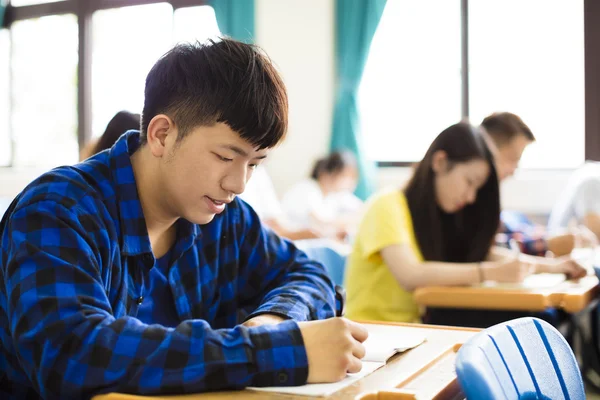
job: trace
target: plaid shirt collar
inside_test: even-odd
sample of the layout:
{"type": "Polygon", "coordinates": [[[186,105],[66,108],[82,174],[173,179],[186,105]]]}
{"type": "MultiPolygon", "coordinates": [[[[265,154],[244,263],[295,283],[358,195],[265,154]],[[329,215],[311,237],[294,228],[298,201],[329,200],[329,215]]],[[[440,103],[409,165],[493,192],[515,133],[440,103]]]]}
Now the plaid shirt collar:
{"type": "MultiPolygon", "coordinates": [[[[109,151],[109,163],[111,171],[111,175],[118,201],[119,217],[122,228],[122,240],[121,247],[123,256],[133,256],[152,253],[151,245],[137,188],[133,169],[130,157],[140,148],[140,133],[136,131],[128,131],[121,137],[109,151]]],[[[201,230],[199,226],[181,218],[177,223],[177,236],[182,239],[177,241],[176,253],[182,252],[193,245],[195,241],[201,237],[201,230]]]]}

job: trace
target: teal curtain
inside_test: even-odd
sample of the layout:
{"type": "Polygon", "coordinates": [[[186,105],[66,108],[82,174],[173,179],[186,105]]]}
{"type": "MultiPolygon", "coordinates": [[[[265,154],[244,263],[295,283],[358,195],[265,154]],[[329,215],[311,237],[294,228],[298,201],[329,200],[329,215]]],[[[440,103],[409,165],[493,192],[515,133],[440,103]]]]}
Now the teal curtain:
{"type": "Polygon", "coordinates": [[[4,17],[7,1],[5,0],[0,0],[0,29],[3,27],[4,17]]]}
{"type": "Polygon", "coordinates": [[[253,43],[255,36],[255,7],[254,0],[210,0],[209,4],[214,8],[218,25],[221,33],[235,39],[248,43],[253,43]]]}
{"type": "Polygon", "coordinates": [[[360,123],[357,98],[359,87],[372,40],[386,5],[386,0],[336,0],[335,18],[336,46],[336,96],[333,121],[331,144],[331,150],[346,149],[354,152],[357,158],[360,173],[360,177],[356,193],[359,198],[366,199],[371,193],[375,166],[365,158],[363,140],[360,129],[360,123]]]}

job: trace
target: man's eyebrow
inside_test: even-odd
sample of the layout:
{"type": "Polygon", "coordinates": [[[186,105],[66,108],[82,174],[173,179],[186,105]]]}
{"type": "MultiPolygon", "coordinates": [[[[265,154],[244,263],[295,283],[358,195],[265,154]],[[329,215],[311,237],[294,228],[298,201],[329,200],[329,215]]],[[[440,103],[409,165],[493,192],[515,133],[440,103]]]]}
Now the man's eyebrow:
{"type": "MultiPolygon", "coordinates": [[[[234,145],[221,145],[220,147],[228,149],[234,152],[239,155],[246,157],[248,157],[249,156],[247,152],[242,149],[241,148],[234,145]]],[[[253,158],[255,159],[263,159],[267,158],[267,155],[262,155],[264,156],[259,156],[253,158]]]]}

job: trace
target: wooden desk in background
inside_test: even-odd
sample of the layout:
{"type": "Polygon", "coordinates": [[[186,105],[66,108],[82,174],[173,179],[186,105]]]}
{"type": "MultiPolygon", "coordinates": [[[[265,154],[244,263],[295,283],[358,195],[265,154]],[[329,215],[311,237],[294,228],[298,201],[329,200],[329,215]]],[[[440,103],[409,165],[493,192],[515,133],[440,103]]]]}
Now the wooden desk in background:
{"type": "MultiPolygon", "coordinates": [[[[459,328],[412,324],[384,324],[397,326],[399,336],[404,332],[417,333],[426,336],[426,341],[417,347],[393,358],[384,366],[353,384],[335,393],[326,399],[351,399],[358,398],[364,400],[391,399],[405,400],[414,399],[454,399],[460,392],[454,370],[455,355],[458,348],[476,333],[478,329],[459,328]]],[[[248,399],[270,399],[305,400],[309,397],[274,393],[258,392],[245,390],[237,391],[218,392],[190,395],[147,397],[114,393],[96,396],[92,400],[140,400],[144,399],[185,400],[227,399],[231,398],[248,399]]]]}
{"type": "Polygon", "coordinates": [[[596,276],[589,275],[577,282],[565,281],[553,288],[533,289],[507,289],[480,287],[429,287],[417,289],[414,293],[415,300],[420,306],[433,307],[500,310],[531,311],[542,311],[548,308],[558,308],[570,313],[576,313],[583,310],[599,292],[598,280],[596,276]]]}

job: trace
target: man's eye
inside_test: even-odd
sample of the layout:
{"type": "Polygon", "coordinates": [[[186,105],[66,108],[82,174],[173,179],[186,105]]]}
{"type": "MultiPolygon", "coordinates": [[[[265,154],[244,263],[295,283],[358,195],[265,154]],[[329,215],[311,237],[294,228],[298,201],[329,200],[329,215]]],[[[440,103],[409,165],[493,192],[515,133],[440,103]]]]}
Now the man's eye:
{"type": "Polygon", "coordinates": [[[233,159],[226,158],[221,156],[217,154],[215,155],[222,161],[227,162],[231,162],[232,160],[233,159]]]}

